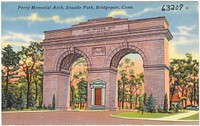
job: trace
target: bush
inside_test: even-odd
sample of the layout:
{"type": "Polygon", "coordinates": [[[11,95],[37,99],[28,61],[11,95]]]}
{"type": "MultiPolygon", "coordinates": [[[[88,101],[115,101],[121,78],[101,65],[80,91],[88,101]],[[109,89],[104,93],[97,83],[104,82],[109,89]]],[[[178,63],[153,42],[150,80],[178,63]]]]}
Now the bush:
{"type": "Polygon", "coordinates": [[[162,113],[163,111],[163,110],[159,105],[157,108],[157,112],[162,113]]]}
{"type": "Polygon", "coordinates": [[[168,112],[168,101],[167,94],[166,92],[164,99],[164,103],[163,110],[164,112],[168,112]]]}
{"type": "Polygon", "coordinates": [[[155,106],[156,108],[156,101],[154,97],[151,95],[153,94],[151,94],[148,99],[147,102],[147,112],[151,112],[151,113],[156,111],[155,106]]]}
{"type": "Polygon", "coordinates": [[[44,104],[42,107],[42,109],[47,110],[47,108],[44,104]]]}
{"type": "Polygon", "coordinates": [[[53,110],[53,107],[50,103],[47,107],[48,110],[53,110]]]}
{"type": "Polygon", "coordinates": [[[52,100],[52,109],[55,110],[55,95],[54,93],[52,100]]]}
{"type": "Polygon", "coordinates": [[[176,112],[178,112],[178,111],[183,109],[182,105],[179,103],[177,104],[176,105],[176,112]]]}
{"type": "Polygon", "coordinates": [[[170,111],[176,112],[176,108],[177,109],[175,105],[173,103],[171,107],[169,110],[170,111]]]}

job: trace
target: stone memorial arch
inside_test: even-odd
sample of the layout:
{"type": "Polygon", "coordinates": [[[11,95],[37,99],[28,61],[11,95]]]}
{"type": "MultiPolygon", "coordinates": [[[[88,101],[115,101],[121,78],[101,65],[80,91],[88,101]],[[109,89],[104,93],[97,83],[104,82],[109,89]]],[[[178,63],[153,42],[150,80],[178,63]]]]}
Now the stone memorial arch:
{"type": "Polygon", "coordinates": [[[47,31],[45,31],[45,38],[42,44],[44,51],[44,63],[43,94],[43,104],[48,105],[52,103],[53,94],[55,95],[56,103],[56,109],[61,110],[65,110],[70,109],[70,89],[69,78],[71,66],[79,57],[84,57],[87,63],[88,75],[87,100],[87,109],[99,109],[99,107],[108,110],[118,110],[117,77],[117,67],[121,58],[130,53],[137,53],[142,57],[144,70],[144,91],[148,95],[152,94],[156,99],[157,105],[163,106],[165,92],[167,93],[169,99],[169,81],[168,41],[172,39],[172,36],[168,28],[168,23],[165,17],[147,18],[148,19],[131,20],[120,18],[107,17],[107,18],[90,19],[86,22],[83,22],[77,25],[74,25],[70,28],[47,31]]]}

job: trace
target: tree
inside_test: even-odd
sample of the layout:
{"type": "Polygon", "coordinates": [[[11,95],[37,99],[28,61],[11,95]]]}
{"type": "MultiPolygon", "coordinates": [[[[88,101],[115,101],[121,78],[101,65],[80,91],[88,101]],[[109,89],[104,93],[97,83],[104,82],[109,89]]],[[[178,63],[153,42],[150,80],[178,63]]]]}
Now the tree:
{"type": "MultiPolygon", "coordinates": [[[[129,71],[131,72],[130,75],[130,79],[129,83],[130,87],[129,88],[130,96],[130,100],[132,100],[134,95],[135,95],[135,93],[139,90],[142,85],[142,84],[144,81],[144,77],[143,73],[141,73],[135,76],[134,73],[134,72],[129,71]]],[[[130,109],[132,109],[132,105],[133,101],[130,101],[130,109]]]]}
{"type": "MultiPolygon", "coordinates": [[[[182,94],[181,95],[181,97],[184,97],[189,99],[191,104],[197,100],[194,99],[198,99],[199,95],[195,95],[198,94],[198,79],[199,81],[198,74],[199,66],[197,60],[193,60],[192,55],[188,53],[184,55],[187,57],[183,59],[173,59],[170,63],[170,97],[171,95],[170,104],[170,108],[172,105],[172,96],[176,93],[182,94]]],[[[185,101],[185,106],[187,106],[187,100],[182,100],[182,106],[185,101]]]]}
{"type": "Polygon", "coordinates": [[[144,95],[144,99],[143,97],[144,101],[143,99],[144,103],[145,108],[147,105],[147,97],[145,92],[144,95]]]}
{"type": "Polygon", "coordinates": [[[168,112],[168,101],[167,94],[166,92],[164,99],[164,104],[163,108],[164,112],[168,112]]]}
{"type": "Polygon", "coordinates": [[[52,107],[54,111],[55,109],[55,95],[54,93],[52,100],[52,107]]]}
{"type": "Polygon", "coordinates": [[[20,96],[18,100],[18,105],[21,110],[23,110],[24,109],[26,104],[26,100],[25,96],[23,92],[20,92],[20,96]]]}
{"type": "Polygon", "coordinates": [[[77,83],[78,95],[80,107],[81,110],[82,108],[85,102],[86,104],[87,100],[87,81],[86,81],[82,78],[80,82],[77,83]]]}
{"type": "Polygon", "coordinates": [[[144,99],[142,101],[142,97],[140,95],[139,100],[139,110],[142,111],[142,115],[143,114],[145,110],[144,99]]]}
{"type": "Polygon", "coordinates": [[[17,70],[19,69],[18,65],[20,58],[18,54],[19,53],[17,53],[13,51],[13,47],[9,45],[8,45],[2,49],[2,63],[3,67],[2,76],[2,81],[5,80],[5,87],[6,85],[5,92],[5,97],[8,97],[8,90],[9,84],[11,79],[18,77],[18,75],[17,77],[18,73],[17,70]]]}
{"type": "Polygon", "coordinates": [[[7,99],[4,92],[2,94],[2,110],[6,110],[7,106],[7,99]]]}
{"type": "Polygon", "coordinates": [[[19,53],[21,59],[20,66],[22,69],[23,74],[24,72],[24,78],[26,78],[27,88],[27,95],[26,93],[27,101],[26,107],[28,110],[30,103],[31,91],[30,89],[33,78],[33,73],[35,72],[36,68],[36,67],[39,63],[40,65],[43,60],[42,56],[43,54],[43,50],[41,44],[40,44],[36,42],[31,42],[31,44],[27,47],[22,46],[22,50],[19,53]]]}
{"type": "Polygon", "coordinates": [[[29,106],[33,108],[35,108],[36,102],[35,103],[35,99],[31,94],[30,99],[29,106]]]}
{"type": "Polygon", "coordinates": [[[35,87],[35,93],[34,91],[35,97],[35,103],[38,104],[40,103],[36,103],[41,101],[38,100],[38,96],[41,95],[42,95],[42,91],[41,86],[43,82],[42,77],[43,76],[42,72],[43,68],[43,64],[38,64],[37,66],[36,64],[34,71],[32,75],[32,80],[35,87]]]}
{"type": "Polygon", "coordinates": [[[156,101],[154,97],[153,98],[152,94],[148,97],[147,104],[147,112],[151,112],[151,113],[155,111],[156,105],[156,101]]]}
{"type": "Polygon", "coordinates": [[[147,95],[148,94],[144,93],[144,99],[143,97],[144,101],[143,99],[144,103],[144,106],[145,110],[143,111],[146,111],[147,105],[147,95]]]}
{"type": "Polygon", "coordinates": [[[8,94],[9,96],[7,100],[7,107],[11,109],[11,108],[15,108],[17,106],[16,101],[16,97],[14,93],[11,92],[8,94]]]}
{"type": "Polygon", "coordinates": [[[122,91],[122,95],[121,93],[122,97],[122,109],[124,109],[124,105],[126,94],[126,90],[127,92],[126,88],[128,87],[126,87],[129,83],[128,77],[129,73],[131,67],[134,66],[134,62],[130,62],[132,61],[128,58],[125,58],[124,62],[120,63],[118,67],[119,67],[120,71],[119,69],[119,73],[121,77],[121,87],[117,87],[122,89],[117,89],[122,91]]]}

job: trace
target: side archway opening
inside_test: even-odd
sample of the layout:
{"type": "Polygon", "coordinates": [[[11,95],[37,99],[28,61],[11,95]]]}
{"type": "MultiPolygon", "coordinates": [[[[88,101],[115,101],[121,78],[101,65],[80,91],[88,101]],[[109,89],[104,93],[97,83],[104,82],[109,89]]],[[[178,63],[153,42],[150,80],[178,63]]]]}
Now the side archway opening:
{"type": "Polygon", "coordinates": [[[87,76],[88,72],[87,71],[88,67],[90,64],[89,58],[83,53],[79,51],[76,51],[72,53],[66,52],[59,58],[57,66],[57,71],[59,71],[65,74],[58,78],[59,85],[58,86],[58,87],[57,103],[58,109],[61,105],[63,109],[65,107],[68,109],[85,109],[87,104],[87,93],[88,83],[87,76]]]}
{"type": "Polygon", "coordinates": [[[119,109],[133,109],[138,108],[141,103],[143,102],[144,88],[144,67],[143,69],[144,60],[141,56],[140,54],[139,54],[135,51],[131,49],[129,49],[125,48],[127,49],[122,49],[115,54],[112,59],[110,63],[110,67],[118,69],[117,70],[117,82],[118,96],[117,94],[118,105],[119,109]]]}

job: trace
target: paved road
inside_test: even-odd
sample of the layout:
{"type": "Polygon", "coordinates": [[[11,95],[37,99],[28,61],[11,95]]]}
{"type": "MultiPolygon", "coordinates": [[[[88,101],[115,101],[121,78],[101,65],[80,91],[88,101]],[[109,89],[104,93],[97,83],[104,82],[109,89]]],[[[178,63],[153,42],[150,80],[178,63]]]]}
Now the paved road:
{"type": "Polygon", "coordinates": [[[2,113],[2,124],[5,125],[124,125],[128,124],[135,125],[175,125],[173,124],[180,125],[198,125],[199,123],[198,121],[190,122],[177,122],[161,121],[141,120],[133,120],[117,118],[109,116],[110,114],[119,113],[116,111],[84,111],[80,112],[72,111],[51,111],[47,112],[26,112],[6,113],[2,113]]]}

